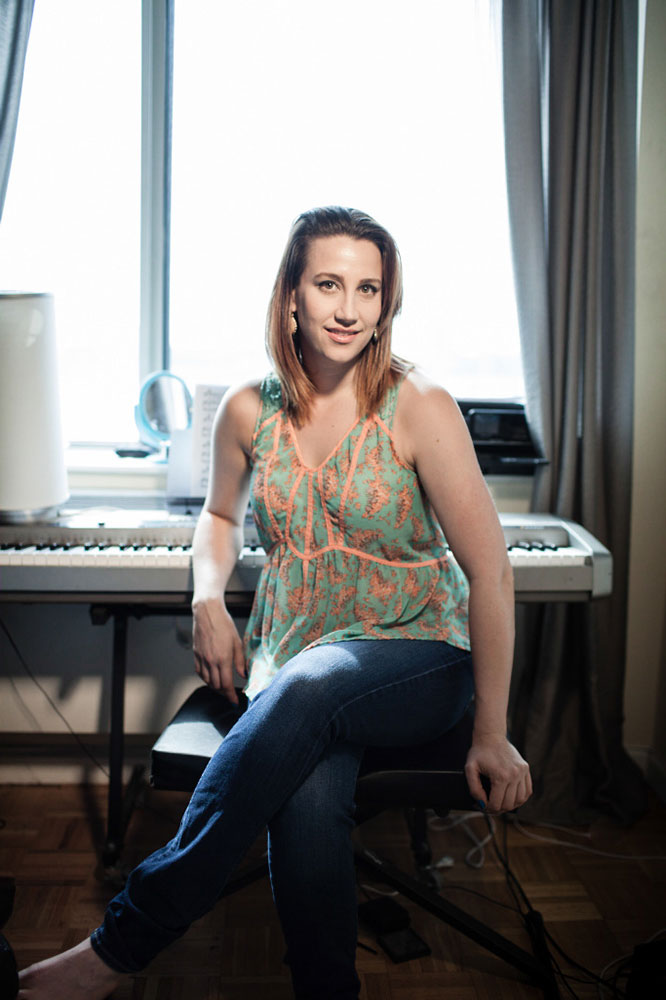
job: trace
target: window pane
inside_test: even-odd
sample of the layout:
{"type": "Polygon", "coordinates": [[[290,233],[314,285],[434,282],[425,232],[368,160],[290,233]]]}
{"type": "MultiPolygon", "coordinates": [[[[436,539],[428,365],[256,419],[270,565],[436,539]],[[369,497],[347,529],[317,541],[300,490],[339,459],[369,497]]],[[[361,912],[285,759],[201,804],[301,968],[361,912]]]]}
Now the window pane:
{"type": "Polygon", "coordinates": [[[14,157],[0,233],[0,272],[4,288],[54,292],[65,434],[71,440],[136,440],[132,408],[138,397],[139,283],[140,221],[141,5],[133,0],[117,0],[111,6],[104,0],[37,0],[29,41],[14,157]]]}
{"type": "Polygon", "coordinates": [[[405,276],[405,305],[396,327],[395,348],[460,397],[508,398],[522,395],[523,388],[509,249],[503,156],[499,72],[492,24],[493,0],[417,0],[407,5],[390,0],[341,0],[332,7],[309,0],[223,5],[204,0],[177,1],[175,20],[171,296],[171,367],[190,383],[215,381],[225,384],[261,374],[267,367],[263,344],[265,310],[290,223],[303,210],[316,205],[343,204],[366,210],[392,231],[402,252],[405,276]]]}

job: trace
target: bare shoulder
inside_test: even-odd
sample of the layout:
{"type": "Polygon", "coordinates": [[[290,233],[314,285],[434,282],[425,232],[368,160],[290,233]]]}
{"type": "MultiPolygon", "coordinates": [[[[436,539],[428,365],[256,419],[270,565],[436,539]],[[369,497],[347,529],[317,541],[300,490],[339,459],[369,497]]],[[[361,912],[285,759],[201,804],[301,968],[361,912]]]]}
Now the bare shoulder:
{"type": "Polygon", "coordinates": [[[261,404],[260,381],[255,380],[235,386],[227,390],[220,404],[216,418],[216,431],[220,431],[227,435],[233,436],[246,452],[250,453],[252,438],[261,404]]]}
{"type": "Polygon", "coordinates": [[[402,409],[408,410],[414,415],[418,415],[434,406],[440,407],[453,413],[459,412],[457,404],[451,393],[428,377],[418,369],[412,369],[406,376],[398,398],[398,413],[402,409]]]}
{"type": "Polygon", "coordinates": [[[429,378],[416,368],[406,376],[398,396],[394,427],[396,441],[402,456],[412,465],[417,464],[417,454],[421,446],[434,439],[449,438],[467,434],[465,423],[457,403],[450,392],[429,378]]]}

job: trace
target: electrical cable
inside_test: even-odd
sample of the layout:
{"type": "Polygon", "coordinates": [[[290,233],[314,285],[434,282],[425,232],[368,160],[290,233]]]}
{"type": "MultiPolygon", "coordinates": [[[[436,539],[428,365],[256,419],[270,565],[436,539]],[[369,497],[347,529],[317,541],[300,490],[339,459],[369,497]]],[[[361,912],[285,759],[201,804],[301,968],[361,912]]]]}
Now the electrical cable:
{"type": "Polygon", "coordinates": [[[489,903],[504,909],[508,910],[513,913],[517,913],[522,916],[519,910],[514,906],[500,900],[495,899],[487,894],[473,888],[462,883],[453,883],[446,880],[443,885],[447,892],[451,890],[458,891],[462,891],[480,898],[489,903]]]}
{"type": "Polygon", "coordinates": [[[5,634],[21,666],[27,675],[32,681],[61,720],[82,751],[103,774],[108,780],[109,776],[108,771],[94,755],[75,731],[61,711],[31,670],[4,621],[0,617],[0,627],[5,634]]]}
{"type": "MultiPolygon", "coordinates": [[[[556,941],[540,919],[539,913],[540,926],[541,931],[549,943],[569,964],[583,973],[588,978],[582,982],[589,984],[596,984],[612,991],[613,997],[622,998],[625,994],[617,986],[610,983],[571,957],[556,941]]],[[[503,816],[504,838],[504,854],[499,849],[496,838],[493,839],[493,845],[507,877],[507,881],[513,884],[522,897],[528,909],[528,913],[534,914],[538,913],[533,908],[519,881],[510,866],[508,859],[507,834],[508,822],[515,823],[513,817],[503,816]]],[[[556,959],[551,955],[554,969],[560,977],[564,986],[572,996],[576,996],[568,981],[581,982],[570,974],[564,973],[556,959]]]]}
{"type": "MultiPolygon", "coordinates": [[[[606,982],[604,978],[613,967],[617,965],[619,969],[613,974],[615,982],[622,975],[628,974],[631,970],[631,965],[633,958],[633,953],[622,955],[608,963],[601,971],[599,975],[601,982],[597,987],[598,995],[601,999],[600,989],[606,987],[606,982]]],[[[641,944],[649,944],[655,941],[661,935],[666,933],[666,927],[662,927],[641,944]]]]}
{"type": "MultiPolygon", "coordinates": [[[[494,826],[486,837],[479,839],[469,825],[469,821],[481,817],[482,813],[469,811],[461,814],[452,819],[438,817],[429,819],[430,829],[447,832],[460,825],[474,845],[465,856],[465,862],[469,867],[479,870],[485,865],[485,848],[490,841],[494,832],[494,826]]],[[[450,865],[439,865],[444,868],[450,865]]],[[[435,863],[435,868],[440,863],[435,863]]],[[[491,823],[494,822],[490,816],[491,823]]]]}
{"type": "MultiPolygon", "coordinates": [[[[598,849],[555,838],[550,838],[528,831],[525,827],[516,817],[510,816],[508,821],[525,836],[541,842],[559,846],[563,846],[575,850],[615,860],[654,861],[666,861],[666,855],[633,855],[602,851],[598,849]]],[[[556,829],[566,829],[558,827],[556,829]]]]}
{"type": "MultiPolygon", "coordinates": [[[[446,822],[431,819],[430,826],[436,830],[446,831],[460,825],[474,842],[475,846],[470,853],[474,853],[480,844],[484,845],[491,841],[505,875],[507,887],[513,900],[513,905],[501,904],[519,915],[524,923],[535,948],[540,948],[542,959],[547,962],[569,995],[575,998],[577,995],[569,983],[576,982],[593,983],[598,981],[594,973],[577,963],[563,952],[563,957],[573,965],[579,968],[589,979],[579,980],[570,974],[564,973],[558,961],[548,950],[543,939],[544,935],[551,939],[543,924],[541,916],[532,906],[520,883],[508,862],[508,845],[507,841],[508,827],[506,820],[514,818],[503,816],[503,851],[499,847],[494,819],[489,813],[471,812],[460,815],[452,821],[446,822]],[[488,829],[488,835],[481,840],[470,830],[468,820],[483,817],[488,829]]],[[[484,897],[491,902],[500,902],[488,897],[484,897]]],[[[479,867],[472,860],[471,867],[479,867]]],[[[447,889],[454,885],[446,882],[447,889]]],[[[471,859],[465,858],[466,862],[470,864],[471,859]]],[[[622,994],[615,992],[618,998],[622,994]]],[[[483,897],[485,894],[475,893],[483,897]]],[[[460,886],[463,890],[467,887],[460,886]]]]}

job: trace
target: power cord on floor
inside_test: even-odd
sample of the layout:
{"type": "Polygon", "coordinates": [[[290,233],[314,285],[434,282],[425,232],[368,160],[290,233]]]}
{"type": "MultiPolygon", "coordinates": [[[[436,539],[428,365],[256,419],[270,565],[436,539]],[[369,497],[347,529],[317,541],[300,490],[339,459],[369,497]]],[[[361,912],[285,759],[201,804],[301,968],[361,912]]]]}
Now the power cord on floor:
{"type": "MultiPolygon", "coordinates": [[[[428,822],[431,829],[444,832],[448,832],[460,825],[473,844],[465,856],[465,862],[469,867],[479,870],[485,865],[485,848],[490,842],[495,833],[494,820],[491,816],[486,817],[490,825],[489,833],[484,837],[478,838],[471,825],[471,820],[478,820],[481,814],[477,811],[462,812],[454,817],[434,817],[428,822]]],[[[450,867],[450,860],[446,856],[437,862],[433,867],[450,867]]]]}
{"type": "MultiPolygon", "coordinates": [[[[666,955],[666,941],[658,942],[661,946],[660,953],[653,949],[661,935],[666,934],[666,927],[659,930],[644,942],[637,946],[632,953],[623,955],[609,963],[600,974],[602,980],[610,974],[610,970],[617,966],[612,978],[615,985],[622,976],[628,977],[626,997],[638,1000],[645,1000],[644,993],[644,984],[639,980],[644,979],[651,983],[651,989],[660,991],[659,996],[663,996],[666,992],[664,955],[666,955]],[[656,981],[660,976],[660,982],[656,981]]],[[[603,1000],[602,992],[598,987],[598,997],[603,1000]]]]}
{"type": "MultiPolygon", "coordinates": [[[[505,875],[506,883],[514,905],[500,903],[489,896],[463,885],[447,882],[443,884],[446,889],[461,889],[480,896],[489,902],[502,905],[518,914],[522,920],[530,937],[535,954],[552,973],[570,998],[577,998],[573,984],[596,984],[614,998],[624,998],[625,994],[616,984],[603,978],[576,961],[559,946],[545,926],[542,916],[532,905],[509,863],[507,833],[509,822],[516,823],[512,815],[501,817],[503,847],[499,847],[495,818],[487,813],[469,812],[447,820],[432,819],[429,825],[435,829],[446,831],[459,826],[467,833],[474,845],[465,857],[466,864],[477,869],[484,864],[484,847],[491,843],[505,875]],[[482,818],[488,831],[486,837],[480,837],[472,830],[471,823],[482,818]],[[554,952],[586,977],[582,979],[570,972],[565,973],[554,952]]],[[[431,868],[436,869],[438,865],[437,861],[431,868]]],[[[554,838],[538,838],[550,840],[554,838]]]]}
{"type": "MultiPolygon", "coordinates": [[[[537,928],[548,949],[554,970],[570,996],[578,997],[570,983],[596,984],[599,997],[625,998],[629,1000],[655,1000],[663,995],[663,966],[662,955],[649,950],[648,946],[656,941],[659,936],[666,932],[666,928],[661,929],[642,945],[637,946],[632,956],[624,956],[605,967],[599,975],[581,964],[563,949],[544,925],[541,916],[531,905],[515,874],[509,865],[506,833],[509,823],[515,823],[514,817],[504,817],[504,845],[501,851],[494,837],[493,845],[514,894],[521,899],[526,909],[524,916],[528,932],[537,928]],[[582,973],[585,978],[577,977],[570,972],[564,973],[553,954],[553,950],[573,968],[582,973]],[[618,983],[620,971],[630,976],[625,990],[618,983]],[[662,982],[657,982],[654,972],[645,971],[651,967],[661,969],[662,982]],[[607,977],[609,970],[618,963],[622,967],[612,978],[607,977]]],[[[606,857],[608,852],[600,852],[606,857]]]]}
{"type": "MultiPolygon", "coordinates": [[[[549,944],[563,958],[588,978],[580,979],[570,973],[566,975],[567,983],[563,983],[569,994],[575,996],[569,983],[595,983],[600,997],[638,997],[642,1000],[649,1000],[642,986],[636,987],[631,984],[640,981],[636,969],[642,963],[656,963],[657,970],[666,967],[666,963],[649,950],[663,931],[658,931],[652,938],[638,945],[632,954],[622,956],[611,963],[598,975],[580,964],[563,950],[544,926],[543,932],[549,944]],[[623,976],[628,977],[627,992],[623,991],[617,981],[623,976]],[[617,965],[619,969],[609,978],[609,971],[617,965]],[[636,993],[634,989],[641,989],[643,993],[636,993]]],[[[429,821],[433,829],[448,830],[460,824],[475,845],[464,859],[471,867],[478,868],[483,865],[483,853],[478,846],[487,844],[496,831],[491,815],[477,813],[465,813],[452,821],[442,822],[436,819],[429,821]],[[488,828],[488,836],[481,838],[471,831],[470,822],[483,814],[488,828]],[[474,861],[475,851],[478,855],[474,861]]],[[[507,827],[509,823],[523,835],[540,842],[564,847],[613,860],[653,861],[665,861],[666,855],[637,855],[606,851],[566,839],[545,836],[531,831],[513,813],[503,816],[505,845],[507,827]]],[[[524,920],[532,921],[532,934],[540,922],[530,914],[531,907],[524,893],[521,901],[518,891],[519,884],[513,872],[506,873],[508,887],[513,896],[516,910],[524,920]]],[[[593,836],[588,832],[575,830],[554,824],[540,823],[534,825],[588,840],[593,836]]],[[[430,868],[449,867],[450,859],[445,855],[442,866],[438,861],[430,868]]],[[[458,886],[447,882],[446,887],[474,891],[465,886],[458,886]]],[[[557,963],[557,976],[564,976],[557,963]]],[[[661,992],[653,992],[653,996],[662,996],[661,992]]],[[[666,942],[664,942],[664,958],[666,958],[666,942]]],[[[489,902],[498,902],[486,896],[489,902]]],[[[509,858],[505,848],[504,857],[509,858]]]]}
{"type": "MultiPolygon", "coordinates": [[[[24,671],[62,721],[77,744],[84,753],[108,780],[110,776],[108,770],[94,755],[79,736],[32,671],[4,621],[0,617],[0,628],[4,633],[24,671]]],[[[180,817],[172,815],[166,811],[142,801],[135,803],[135,807],[139,807],[148,812],[172,824],[178,824],[180,817]]]]}
{"type": "Polygon", "coordinates": [[[108,780],[109,776],[108,771],[94,755],[75,731],[43,686],[32,672],[4,621],[0,618],[0,626],[11,646],[23,670],[32,681],[64,724],[71,735],[83,752],[108,780]]]}
{"type": "MultiPolygon", "coordinates": [[[[571,849],[614,860],[653,861],[666,861],[666,855],[634,855],[611,852],[561,839],[542,836],[527,829],[525,825],[516,816],[510,815],[506,819],[526,837],[544,843],[566,847],[571,849]]],[[[591,836],[575,831],[568,831],[563,827],[551,827],[579,836],[591,836]]],[[[534,824],[538,826],[550,826],[547,824],[534,824]]]]}

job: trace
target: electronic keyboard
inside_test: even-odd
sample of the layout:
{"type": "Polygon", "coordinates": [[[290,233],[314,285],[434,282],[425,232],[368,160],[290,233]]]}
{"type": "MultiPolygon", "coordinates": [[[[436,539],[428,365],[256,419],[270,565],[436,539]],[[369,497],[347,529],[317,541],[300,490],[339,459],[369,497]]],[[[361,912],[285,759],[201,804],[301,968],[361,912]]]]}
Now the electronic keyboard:
{"type": "MultiPolygon", "coordinates": [[[[41,593],[83,600],[120,595],[170,595],[171,600],[188,601],[192,591],[191,545],[197,514],[159,510],[133,510],[93,508],[64,515],[51,522],[0,526],[0,597],[11,592],[13,597],[41,593]]],[[[546,514],[502,514],[500,518],[514,575],[517,600],[586,600],[610,594],[612,582],[612,556],[596,538],[575,522],[546,514]]],[[[226,591],[230,593],[252,595],[265,558],[250,514],[245,522],[244,545],[226,591]]]]}

